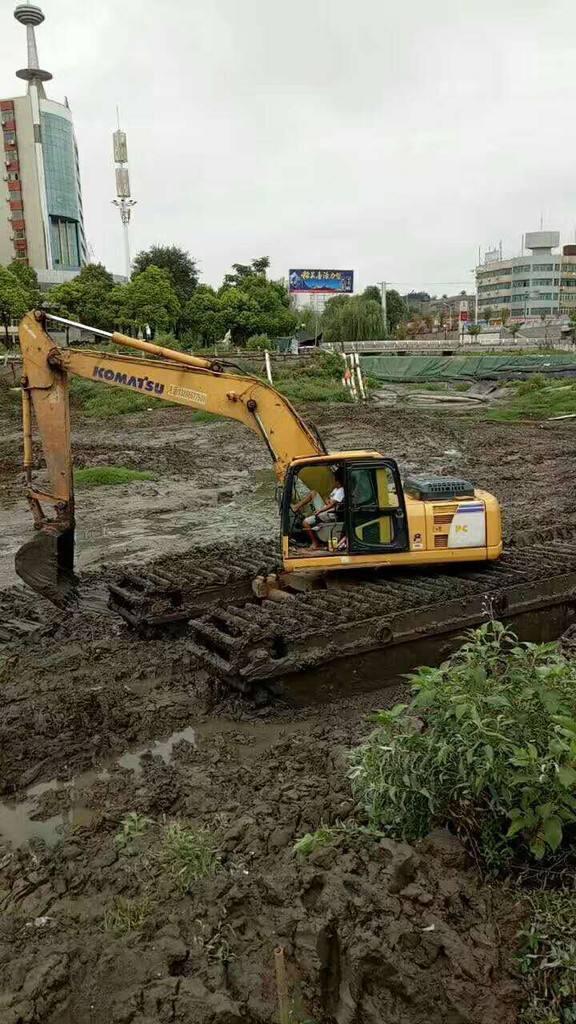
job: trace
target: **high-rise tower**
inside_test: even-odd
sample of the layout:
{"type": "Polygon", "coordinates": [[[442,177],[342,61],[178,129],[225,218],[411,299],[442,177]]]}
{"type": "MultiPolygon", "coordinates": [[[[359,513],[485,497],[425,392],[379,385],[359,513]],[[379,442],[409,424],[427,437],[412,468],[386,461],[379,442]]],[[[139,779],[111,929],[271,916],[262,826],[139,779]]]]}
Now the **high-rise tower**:
{"type": "Polygon", "coordinates": [[[20,3],[13,15],[27,29],[27,67],[16,71],[17,77],[28,82],[27,95],[0,100],[0,115],[2,134],[0,154],[4,167],[4,194],[0,208],[0,264],[7,264],[16,259],[31,266],[37,271],[40,283],[45,287],[73,278],[87,261],[78,155],[71,113],[67,102],[63,104],[47,99],[44,84],[52,79],[52,74],[40,68],[34,29],[44,21],[44,14],[36,4],[20,3]]]}

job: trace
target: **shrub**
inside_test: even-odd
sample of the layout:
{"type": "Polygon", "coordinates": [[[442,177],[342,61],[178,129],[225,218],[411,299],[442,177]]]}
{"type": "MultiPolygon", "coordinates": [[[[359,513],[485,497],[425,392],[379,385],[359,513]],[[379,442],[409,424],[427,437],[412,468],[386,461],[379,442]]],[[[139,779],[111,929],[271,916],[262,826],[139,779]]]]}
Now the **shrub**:
{"type": "Polygon", "coordinates": [[[489,869],[499,870],[515,855],[541,860],[554,852],[573,835],[576,818],[576,662],[567,661],[555,644],[520,644],[514,634],[495,621],[469,634],[462,648],[439,668],[422,668],[412,676],[413,702],[377,714],[377,729],[353,755],[352,781],[373,826],[384,828],[388,834],[411,841],[424,836],[433,826],[447,826],[460,835],[471,850],[489,869]]]}
{"type": "Polygon", "coordinates": [[[519,965],[528,990],[528,1001],[521,1014],[521,1024],[572,1024],[576,1019],[576,897],[573,891],[564,889],[557,892],[544,891],[531,894],[529,898],[531,909],[529,922],[520,934],[520,946],[519,965]]]}
{"type": "Polygon", "coordinates": [[[264,334],[259,335],[254,335],[248,338],[246,345],[246,351],[263,351],[266,349],[270,350],[274,347],[271,342],[268,336],[264,334]]]}

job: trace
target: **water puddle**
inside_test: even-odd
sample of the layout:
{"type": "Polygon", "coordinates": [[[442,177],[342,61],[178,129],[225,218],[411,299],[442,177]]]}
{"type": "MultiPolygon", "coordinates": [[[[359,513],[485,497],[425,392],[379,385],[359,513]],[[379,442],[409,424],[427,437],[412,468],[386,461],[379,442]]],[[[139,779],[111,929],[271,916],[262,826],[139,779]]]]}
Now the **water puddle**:
{"type": "Polygon", "coordinates": [[[196,731],[190,727],[174,733],[169,737],[125,753],[120,758],[103,764],[101,769],[85,772],[65,781],[53,779],[30,787],[26,792],[25,799],[20,802],[0,802],[0,838],[8,841],[17,847],[32,839],[42,839],[49,845],[55,844],[62,836],[65,830],[90,824],[97,814],[84,804],[83,793],[95,783],[109,780],[113,768],[122,768],[133,772],[136,777],[142,774],[141,757],[150,755],[159,757],[167,764],[171,761],[173,748],[181,741],[185,740],[195,745],[196,731]],[[56,814],[42,820],[35,816],[42,812],[38,801],[44,794],[68,791],[66,806],[56,814]]]}
{"type": "Polygon", "coordinates": [[[173,733],[168,739],[156,741],[152,744],[134,751],[125,753],[114,763],[120,767],[133,771],[137,777],[142,772],[141,759],[144,755],[158,756],[167,764],[171,761],[173,747],[183,740],[196,746],[196,730],[190,727],[178,732],[173,733]]]}
{"type": "MultiPolygon", "coordinates": [[[[34,817],[38,812],[38,798],[47,792],[55,792],[68,789],[73,791],[76,781],[63,782],[52,780],[30,788],[26,794],[26,799],[20,803],[0,802],[0,838],[8,841],[16,848],[33,839],[43,840],[47,845],[54,845],[62,836],[64,829],[90,824],[96,814],[83,805],[81,799],[77,804],[73,793],[69,805],[57,814],[41,820],[34,817]]],[[[93,772],[93,781],[97,778],[93,772]]]]}
{"type": "Polygon", "coordinates": [[[127,751],[118,758],[103,762],[101,766],[64,781],[54,779],[31,786],[26,792],[24,800],[18,803],[11,801],[0,802],[0,839],[7,840],[16,848],[33,839],[39,839],[52,846],[70,829],[91,824],[98,812],[86,805],[86,791],[96,783],[110,780],[117,769],[129,770],[137,780],[143,773],[142,758],[159,757],[166,765],[172,761],[174,749],[182,740],[196,746],[216,741],[231,733],[237,746],[233,754],[240,759],[257,755],[271,744],[289,736],[298,730],[298,723],[275,721],[267,722],[210,720],[199,725],[174,732],[170,736],[127,751]],[[42,796],[64,792],[63,805],[57,813],[41,820],[38,815],[42,813],[42,796]]]}

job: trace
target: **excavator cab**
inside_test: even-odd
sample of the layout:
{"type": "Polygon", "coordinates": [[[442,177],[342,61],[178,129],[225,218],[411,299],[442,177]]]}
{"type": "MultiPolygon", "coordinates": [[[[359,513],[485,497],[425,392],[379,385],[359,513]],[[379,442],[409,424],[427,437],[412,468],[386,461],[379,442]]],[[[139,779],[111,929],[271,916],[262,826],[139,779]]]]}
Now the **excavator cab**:
{"type": "Polygon", "coordinates": [[[298,460],[289,468],[284,490],[282,514],[284,558],[307,561],[312,556],[322,559],[322,567],[341,566],[344,558],[347,565],[357,556],[364,558],[407,551],[409,547],[406,508],[399,470],[396,461],[372,453],[361,452],[327,456],[313,460],[298,460]],[[344,502],[329,515],[317,514],[323,507],[336,486],[335,472],[338,468],[344,483],[344,502]],[[315,518],[312,528],[320,548],[313,548],[302,521],[305,516],[315,518]]]}

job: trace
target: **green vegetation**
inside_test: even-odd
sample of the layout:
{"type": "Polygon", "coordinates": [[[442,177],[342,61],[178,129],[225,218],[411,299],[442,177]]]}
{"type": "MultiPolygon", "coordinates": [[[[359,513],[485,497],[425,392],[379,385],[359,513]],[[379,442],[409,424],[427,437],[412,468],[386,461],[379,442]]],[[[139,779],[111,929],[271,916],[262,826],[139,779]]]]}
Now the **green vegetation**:
{"type": "Polygon", "coordinates": [[[246,343],[246,351],[263,351],[267,349],[269,350],[274,347],[266,334],[261,334],[259,335],[254,335],[249,338],[246,343]]]}
{"type": "Polygon", "coordinates": [[[99,467],[76,469],[74,473],[74,483],[79,488],[90,488],[126,484],[134,481],[153,480],[157,478],[153,472],[135,470],[123,467],[99,466],[99,467]]]}
{"type": "Polygon", "coordinates": [[[566,659],[555,644],[520,644],[514,635],[497,622],[490,622],[469,635],[460,650],[439,668],[422,668],[412,676],[413,702],[377,714],[377,729],[354,754],[351,776],[356,794],[361,799],[372,826],[409,841],[425,836],[435,826],[447,826],[459,834],[477,859],[489,870],[500,871],[514,858],[541,861],[549,858],[572,838],[576,821],[576,663],[566,659]]]}
{"type": "Polygon", "coordinates": [[[521,1015],[521,1024],[573,1024],[576,1020],[576,896],[573,891],[561,890],[556,892],[546,891],[531,894],[529,901],[531,910],[528,924],[519,936],[521,945],[519,965],[528,989],[528,1001],[521,1015]]]}
{"type": "Polygon", "coordinates": [[[133,899],[117,896],[113,901],[112,906],[107,909],[104,914],[104,930],[113,932],[117,937],[141,930],[148,920],[152,910],[152,902],[147,896],[133,899]]]}
{"type": "Polygon", "coordinates": [[[214,836],[207,828],[186,826],[177,822],[168,827],[164,836],[162,847],[162,859],[176,884],[184,892],[189,891],[193,883],[203,878],[212,876],[219,870],[219,860],[214,836]]]}
{"type": "Polygon", "coordinates": [[[294,844],[293,853],[301,857],[306,858],[319,849],[345,841],[349,844],[350,842],[380,839],[384,837],[384,833],[369,827],[351,825],[337,824],[332,826],[320,826],[315,832],[305,834],[294,844]]]}
{"type": "Polygon", "coordinates": [[[350,392],[342,386],[344,364],[342,359],[338,354],[319,352],[308,359],[305,363],[294,368],[275,370],[274,384],[289,400],[294,402],[317,401],[351,402],[350,392]]]}
{"type": "Polygon", "coordinates": [[[521,420],[538,420],[563,415],[576,414],[576,379],[570,378],[553,380],[538,374],[516,385],[515,391],[503,407],[499,407],[489,412],[487,418],[499,422],[513,422],[521,420]]]}
{"type": "Polygon", "coordinates": [[[130,812],[124,817],[120,828],[115,837],[116,846],[120,849],[128,849],[133,845],[134,841],[142,837],[146,834],[153,823],[151,819],[136,812],[130,812]]]}
{"type": "Polygon", "coordinates": [[[84,415],[96,418],[107,418],[111,416],[145,411],[158,406],[158,401],[129,389],[117,387],[111,387],[78,378],[71,378],[70,385],[70,395],[72,405],[82,411],[84,415]]]}
{"type": "Polygon", "coordinates": [[[4,329],[6,348],[10,347],[10,337],[8,329],[11,319],[20,319],[28,309],[31,298],[30,294],[17,275],[5,267],[0,267],[0,321],[4,329]]]}

